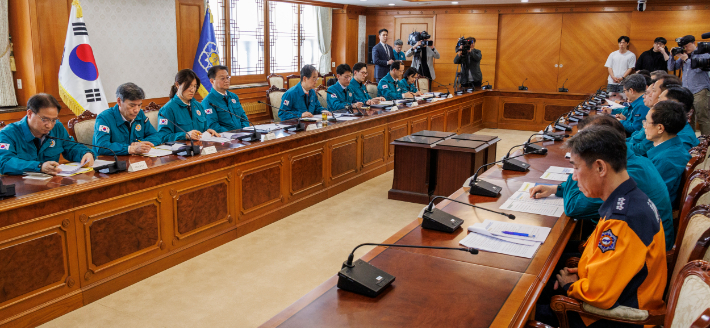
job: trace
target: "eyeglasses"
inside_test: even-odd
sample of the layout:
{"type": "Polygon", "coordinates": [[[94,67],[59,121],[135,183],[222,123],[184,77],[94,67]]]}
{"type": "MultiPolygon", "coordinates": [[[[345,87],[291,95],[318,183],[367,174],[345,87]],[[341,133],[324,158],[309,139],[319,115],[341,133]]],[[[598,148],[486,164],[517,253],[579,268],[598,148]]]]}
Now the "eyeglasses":
{"type": "Polygon", "coordinates": [[[42,123],[46,124],[50,124],[52,125],[56,124],[57,118],[49,118],[37,115],[41,118],[42,123]]]}
{"type": "Polygon", "coordinates": [[[226,77],[217,78],[218,81],[229,81],[231,78],[231,76],[224,76],[226,77]]]}
{"type": "Polygon", "coordinates": [[[643,120],[642,122],[642,126],[644,127],[651,126],[655,124],[653,121],[648,122],[647,120],[643,120]]]}

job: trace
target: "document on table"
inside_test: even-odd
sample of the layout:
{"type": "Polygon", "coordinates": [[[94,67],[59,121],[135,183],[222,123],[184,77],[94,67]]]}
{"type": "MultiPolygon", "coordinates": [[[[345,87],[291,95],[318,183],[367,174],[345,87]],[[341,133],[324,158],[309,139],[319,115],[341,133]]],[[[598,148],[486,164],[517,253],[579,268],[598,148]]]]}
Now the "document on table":
{"type": "Polygon", "coordinates": [[[526,182],[522,187],[507,199],[500,207],[500,209],[511,211],[515,211],[529,213],[558,217],[564,213],[564,206],[563,199],[554,195],[540,199],[534,199],[530,197],[529,190],[537,184],[526,182]]]}
{"type": "Polygon", "coordinates": [[[563,167],[551,166],[545,171],[541,177],[541,179],[553,180],[558,181],[565,181],[568,179],[568,175],[573,173],[573,168],[567,168],[563,167]]]}
{"type": "Polygon", "coordinates": [[[290,126],[290,125],[274,123],[269,123],[271,124],[264,124],[243,128],[243,130],[253,130],[255,126],[257,130],[263,130],[270,131],[284,128],[290,126]]]}
{"type": "Polygon", "coordinates": [[[615,109],[620,108],[624,108],[625,106],[619,104],[611,100],[607,99],[606,100],[606,101],[610,108],[615,109]]]}
{"type": "Polygon", "coordinates": [[[207,134],[202,134],[200,141],[215,142],[223,143],[230,142],[231,142],[231,139],[230,138],[220,137],[211,136],[207,134]]]}
{"type": "Polygon", "coordinates": [[[526,245],[509,242],[496,238],[476,233],[469,233],[466,237],[459,242],[463,246],[477,249],[483,251],[498,253],[514,256],[528,258],[532,258],[536,252],[540,245],[540,243],[534,243],[534,245],[526,245]]]}
{"type": "Polygon", "coordinates": [[[378,104],[384,106],[390,106],[394,105],[394,102],[392,101],[382,101],[378,104]]]}
{"type": "Polygon", "coordinates": [[[347,116],[344,114],[336,114],[335,118],[336,117],[338,121],[345,121],[356,120],[360,118],[361,117],[353,116],[347,116]]]}
{"type": "Polygon", "coordinates": [[[224,138],[235,139],[239,137],[251,135],[254,133],[252,132],[238,132],[234,133],[226,132],[221,133],[221,134],[224,138]]]}
{"type": "Polygon", "coordinates": [[[168,148],[159,148],[162,146],[156,146],[158,147],[153,147],[148,151],[150,152],[141,154],[140,155],[148,157],[159,157],[168,156],[172,154],[172,149],[171,151],[170,146],[164,146],[168,148]]]}
{"type": "Polygon", "coordinates": [[[93,170],[93,168],[85,168],[81,166],[79,162],[74,162],[72,163],[62,164],[57,167],[62,171],[56,175],[61,176],[67,177],[88,172],[93,170]]]}
{"type": "Polygon", "coordinates": [[[536,242],[540,243],[544,243],[551,230],[549,227],[544,227],[520,224],[516,223],[496,221],[486,219],[484,222],[474,224],[468,228],[469,231],[509,241],[518,243],[525,242],[529,244],[536,242]],[[527,234],[530,236],[529,237],[506,234],[503,231],[527,234]]]}

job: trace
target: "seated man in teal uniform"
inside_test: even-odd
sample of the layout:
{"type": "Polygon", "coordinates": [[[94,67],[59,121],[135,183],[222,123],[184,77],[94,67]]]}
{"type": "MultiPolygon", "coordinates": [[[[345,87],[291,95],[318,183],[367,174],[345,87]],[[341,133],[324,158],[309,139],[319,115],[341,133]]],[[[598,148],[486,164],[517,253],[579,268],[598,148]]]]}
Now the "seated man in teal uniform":
{"type": "Polygon", "coordinates": [[[352,92],[347,89],[351,82],[352,76],[352,70],[348,64],[340,64],[336,69],[337,82],[328,88],[327,90],[329,94],[327,97],[328,110],[333,111],[345,109],[347,105],[351,105],[354,108],[361,108],[363,104],[362,102],[355,102],[352,92]]]}
{"type": "Polygon", "coordinates": [[[646,132],[646,138],[654,143],[654,147],[647,151],[647,157],[651,160],[663,179],[667,188],[672,205],[676,201],[682,174],[691,157],[689,153],[684,147],[680,139],[677,135],[687,123],[687,118],[682,104],[672,101],[660,101],[647,113],[644,124],[646,132]]]}
{"type": "Polygon", "coordinates": [[[421,92],[419,92],[416,86],[417,74],[417,70],[411,67],[404,72],[403,77],[398,83],[400,89],[404,92],[409,92],[414,94],[414,96],[421,96],[421,92]]]}
{"type": "MultiPolygon", "coordinates": [[[[640,189],[649,197],[656,207],[663,225],[667,251],[671,248],[675,240],[671,202],[667,190],[658,186],[664,185],[663,179],[650,160],[644,157],[636,155],[627,147],[627,170],[630,177],[634,179],[640,189]]],[[[533,187],[530,192],[532,197],[541,198],[554,194],[563,198],[565,214],[570,217],[584,221],[581,240],[585,240],[594,229],[599,218],[599,209],[603,201],[598,198],[588,198],[580,190],[576,180],[575,182],[570,174],[567,180],[558,186],[541,185],[533,187]]],[[[624,128],[616,119],[606,115],[596,115],[584,118],[578,125],[578,130],[582,130],[588,126],[597,125],[609,126],[618,131],[621,136],[624,132],[624,128]]]]}
{"type": "Polygon", "coordinates": [[[632,74],[625,79],[622,83],[626,96],[630,103],[627,114],[616,114],[617,119],[619,119],[624,127],[627,135],[628,136],[643,128],[642,122],[649,109],[644,103],[643,95],[646,89],[646,80],[644,76],[637,74],[632,74]]]}
{"type": "Polygon", "coordinates": [[[278,115],[281,120],[285,120],[303,117],[305,118],[324,113],[331,114],[322,107],[315,90],[318,78],[318,73],[314,66],[310,65],[305,65],[301,70],[301,78],[300,82],[283,94],[282,99],[281,107],[278,112],[278,115]]]}
{"type": "Polygon", "coordinates": [[[404,70],[404,66],[400,61],[395,61],[390,65],[390,69],[389,73],[380,80],[378,84],[378,95],[385,98],[388,101],[406,98],[413,98],[414,96],[412,93],[403,91],[399,86],[398,82],[402,77],[404,70]]]}
{"type": "Polygon", "coordinates": [[[0,130],[0,174],[13,175],[21,175],[25,172],[40,172],[55,175],[61,172],[58,162],[61,154],[66,159],[73,162],[80,162],[83,167],[91,167],[94,163],[94,154],[85,146],[77,143],[55,139],[51,137],[73,140],[58,118],[61,107],[57,100],[50,94],[41,93],[33,96],[28,100],[26,116],[22,120],[13,123],[0,130]]]}
{"type": "Polygon", "coordinates": [[[199,140],[204,132],[214,136],[221,136],[209,125],[215,123],[208,119],[201,104],[193,98],[200,85],[199,77],[190,69],[183,69],[177,73],[174,84],[171,88],[170,95],[170,100],[159,110],[158,131],[163,142],[192,139],[193,140],[199,140]]]}
{"type": "Polygon", "coordinates": [[[203,100],[201,104],[209,120],[212,122],[210,126],[218,133],[235,130],[239,130],[249,126],[249,122],[246,114],[242,107],[238,96],[228,90],[230,83],[230,78],[227,66],[218,65],[212,67],[208,70],[207,75],[212,85],[212,89],[209,93],[203,100]]]}
{"type": "Polygon", "coordinates": [[[404,52],[402,50],[403,45],[403,41],[401,39],[397,39],[394,43],[393,54],[393,59],[396,61],[404,61],[406,60],[406,56],[404,52]]]}
{"type": "Polygon", "coordinates": [[[385,99],[381,97],[372,98],[368,92],[365,86],[366,79],[368,74],[367,67],[365,63],[360,62],[353,65],[353,81],[349,84],[348,89],[349,92],[352,92],[353,96],[353,100],[356,102],[360,102],[368,106],[373,105],[379,104],[380,101],[384,101],[385,99]]]}
{"type": "MultiPolygon", "coordinates": [[[[99,146],[111,149],[118,155],[141,154],[149,152],[152,147],[163,143],[159,135],[141,108],[145,95],[143,89],[133,83],[126,83],[119,86],[116,91],[117,104],[111,108],[105,110],[98,115],[94,129],[93,144],[99,146]]],[[[110,150],[94,147],[94,151],[99,155],[114,155],[110,150]]]]}

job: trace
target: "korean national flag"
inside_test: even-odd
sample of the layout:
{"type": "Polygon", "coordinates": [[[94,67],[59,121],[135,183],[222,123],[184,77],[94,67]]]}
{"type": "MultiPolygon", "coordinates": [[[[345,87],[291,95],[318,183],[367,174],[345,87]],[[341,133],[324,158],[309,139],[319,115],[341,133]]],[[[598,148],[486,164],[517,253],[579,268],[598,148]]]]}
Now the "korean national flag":
{"type": "Polygon", "coordinates": [[[104,125],[100,125],[99,127],[99,131],[107,133],[111,132],[110,131],[109,127],[108,127],[104,125]]]}
{"type": "Polygon", "coordinates": [[[160,118],[159,121],[159,125],[166,125],[168,124],[168,120],[164,118],[160,118]]]}
{"type": "Polygon", "coordinates": [[[0,143],[0,150],[9,150],[10,148],[10,144],[6,143],[0,143]]]}

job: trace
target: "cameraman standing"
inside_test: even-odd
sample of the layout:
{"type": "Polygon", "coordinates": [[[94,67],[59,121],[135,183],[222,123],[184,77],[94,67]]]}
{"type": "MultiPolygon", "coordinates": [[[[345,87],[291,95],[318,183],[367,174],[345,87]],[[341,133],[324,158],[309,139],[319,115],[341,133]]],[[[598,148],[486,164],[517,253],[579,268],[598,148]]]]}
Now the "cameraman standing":
{"type": "MultiPolygon", "coordinates": [[[[668,56],[667,70],[671,70],[682,69],[682,86],[689,89],[694,95],[695,120],[702,135],[706,135],[710,134],[710,104],[710,79],[708,72],[704,71],[699,68],[691,69],[691,58],[702,59],[710,58],[710,54],[701,54],[696,52],[697,46],[694,35],[687,35],[678,40],[678,46],[683,50],[674,56],[668,56]],[[677,61],[673,58],[677,56],[677,61]]],[[[663,50],[664,58],[667,53],[663,50]]]]}
{"type": "Polygon", "coordinates": [[[480,69],[480,63],[482,58],[482,54],[480,50],[475,48],[476,39],[470,36],[467,40],[471,40],[470,50],[462,49],[464,47],[462,46],[456,48],[456,56],[453,63],[462,65],[461,77],[460,78],[462,88],[468,88],[472,87],[476,88],[480,88],[482,84],[482,73],[480,69]]]}
{"type": "MultiPolygon", "coordinates": [[[[429,40],[420,40],[406,52],[406,56],[410,57],[414,56],[411,67],[414,67],[420,74],[420,75],[428,78],[432,80],[436,79],[433,63],[433,59],[439,59],[440,55],[433,45],[433,41],[430,46],[422,45],[422,43],[432,42],[429,40]]],[[[425,31],[421,33],[426,33],[425,31]]]]}

